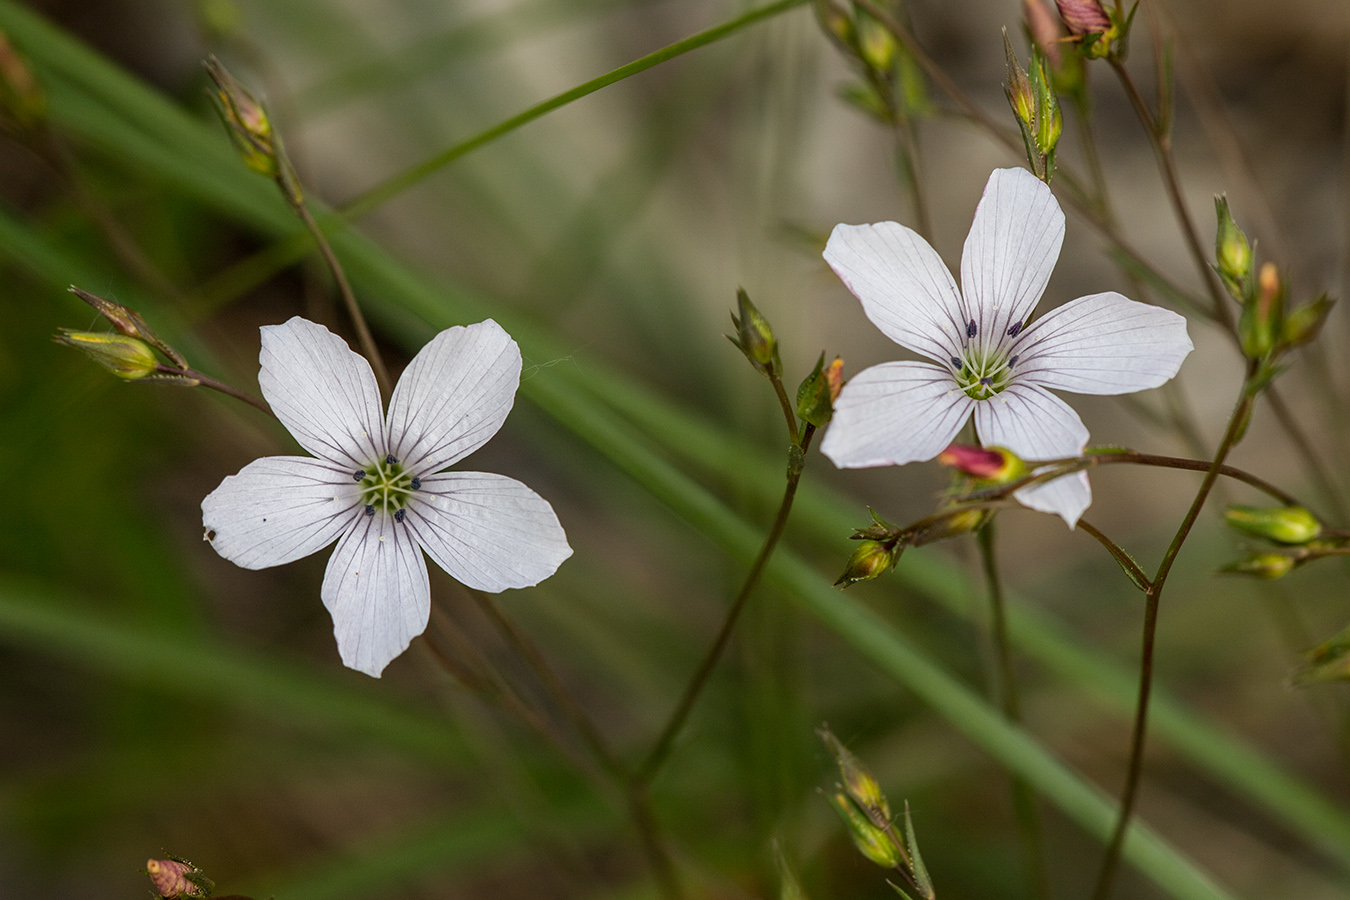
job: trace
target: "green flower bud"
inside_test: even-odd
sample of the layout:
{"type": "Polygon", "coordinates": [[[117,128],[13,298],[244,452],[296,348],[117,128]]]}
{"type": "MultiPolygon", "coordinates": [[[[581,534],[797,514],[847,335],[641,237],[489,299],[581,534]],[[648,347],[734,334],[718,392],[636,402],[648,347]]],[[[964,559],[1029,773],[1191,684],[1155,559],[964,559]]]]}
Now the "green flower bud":
{"type": "Polygon", "coordinates": [[[1296,561],[1292,556],[1276,553],[1258,553],[1224,567],[1222,571],[1233,574],[1249,575],[1268,580],[1280,578],[1287,574],[1294,568],[1296,561]]]}
{"type": "Polygon", "coordinates": [[[743,289],[738,289],[737,295],[739,316],[732,314],[733,324],[737,330],[737,337],[727,336],[754,366],[767,374],[778,374],[781,370],[777,344],[771,327],[759,312],[743,289]]]}
{"type": "Polygon", "coordinates": [[[896,564],[903,548],[893,542],[884,542],[873,540],[861,540],[849,560],[843,573],[835,582],[835,586],[848,587],[856,583],[877,578],[896,564]]]}
{"type": "Polygon", "coordinates": [[[1003,38],[1008,75],[1005,87],[1005,92],[1016,118],[1020,124],[1030,128],[1035,123],[1036,97],[1026,72],[1020,65],[1005,29],[1003,30],[1003,38]]]}
{"type": "Polygon", "coordinates": [[[224,67],[216,57],[211,56],[203,63],[216,88],[215,98],[218,111],[234,144],[245,164],[253,171],[274,179],[283,171],[278,156],[276,141],[270,121],[264,108],[224,67]]]}
{"type": "Polygon", "coordinates": [[[887,868],[894,868],[902,864],[904,860],[900,849],[884,830],[875,825],[864,815],[858,809],[849,798],[839,791],[829,796],[830,801],[844,822],[857,849],[867,858],[878,865],[887,868]]]}
{"type": "Polygon", "coordinates": [[[1063,130],[1063,120],[1051,78],[1047,71],[1045,57],[1037,53],[1033,53],[1031,80],[1036,100],[1036,121],[1034,131],[1034,139],[1038,152],[1048,160],[1053,160],[1058,142],[1063,130]]]}
{"type": "Polygon", "coordinates": [[[828,727],[824,726],[817,732],[838,765],[845,792],[874,825],[883,829],[890,825],[892,817],[888,802],[877,781],[861,760],[839,741],[828,727]]]}
{"type": "Polygon", "coordinates": [[[1281,544],[1294,545],[1304,544],[1318,537],[1322,530],[1321,523],[1306,509],[1296,506],[1259,507],[1232,504],[1223,515],[1229,524],[1243,531],[1281,544]]]}
{"type": "Polygon", "coordinates": [[[1225,195],[1216,195],[1215,200],[1217,222],[1216,243],[1217,268],[1230,294],[1241,303],[1245,299],[1251,275],[1253,253],[1248,239],[1232,218],[1225,195]]]}
{"type": "Polygon", "coordinates": [[[1247,297],[1239,322],[1239,334],[1243,351],[1251,359],[1263,359],[1275,350],[1283,332],[1283,315],[1285,300],[1285,291],[1277,268],[1269,261],[1261,267],[1256,292],[1247,297]]]}
{"type": "Polygon", "coordinates": [[[1304,662],[1293,674],[1291,680],[1293,684],[1298,685],[1320,682],[1350,680],[1350,628],[1347,628],[1309,650],[1304,656],[1304,662]]]}
{"type": "Polygon", "coordinates": [[[798,416],[804,421],[818,428],[826,427],[832,416],[833,404],[842,386],[842,357],[836,357],[827,368],[824,362],[825,358],[823,352],[812,372],[800,385],[796,398],[798,416]]]}
{"type": "Polygon", "coordinates": [[[916,547],[942,540],[974,532],[984,525],[993,513],[991,509],[976,508],[964,510],[945,516],[927,527],[913,538],[912,542],[916,547]]]}
{"type": "Polygon", "coordinates": [[[158,367],[158,361],[152,349],[140,339],[103,332],[84,332],[62,329],[62,334],[54,336],[55,342],[80,350],[117,377],[127,380],[137,380],[154,375],[158,367]]]}
{"type": "Polygon", "coordinates": [[[1311,342],[1320,332],[1335,301],[1324,293],[1312,301],[1288,313],[1284,322],[1282,339],[1287,347],[1297,347],[1311,342]]]}
{"type": "Polygon", "coordinates": [[[864,63],[876,71],[887,74],[891,73],[895,64],[898,47],[896,39],[887,28],[866,14],[859,13],[857,21],[857,32],[859,53],[864,63]]]}
{"type": "Polygon", "coordinates": [[[845,48],[852,48],[855,44],[855,28],[852,20],[846,11],[837,6],[830,0],[814,0],[813,4],[818,20],[826,32],[845,48]]]}

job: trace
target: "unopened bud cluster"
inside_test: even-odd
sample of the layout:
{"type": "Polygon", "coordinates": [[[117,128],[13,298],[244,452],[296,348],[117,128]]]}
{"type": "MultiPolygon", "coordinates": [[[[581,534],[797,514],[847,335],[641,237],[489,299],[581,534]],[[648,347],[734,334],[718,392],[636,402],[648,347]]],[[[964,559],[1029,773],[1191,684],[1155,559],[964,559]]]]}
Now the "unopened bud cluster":
{"type": "Polygon", "coordinates": [[[1247,534],[1277,545],[1278,549],[1256,551],[1225,567],[1222,571],[1268,579],[1280,578],[1309,561],[1331,555],[1341,555],[1350,543],[1350,537],[1344,533],[1328,529],[1308,509],[1293,505],[1264,507],[1232,505],[1225,512],[1225,520],[1233,527],[1247,534]]]}
{"type": "MultiPolygon", "coordinates": [[[[867,10],[853,4],[845,5],[835,0],[814,0],[813,4],[820,26],[839,49],[858,63],[862,70],[863,80],[844,89],[844,98],[868,114],[889,125],[932,110],[933,105],[927,94],[926,83],[917,62],[892,30],[893,22],[880,20],[867,10]]],[[[899,16],[900,6],[891,0],[882,0],[878,5],[886,15],[890,11],[899,16]]]]}
{"type": "Polygon", "coordinates": [[[1320,331],[1335,301],[1324,294],[1296,308],[1289,309],[1286,286],[1278,268],[1271,261],[1256,267],[1254,248],[1232,217],[1226,197],[1220,195],[1215,198],[1217,224],[1214,268],[1228,293],[1241,305],[1238,333],[1243,353],[1250,359],[1270,364],[1284,352],[1310,342],[1320,331]]]}
{"type": "Polygon", "coordinates": [[[201,383],[184,372],[190,372],[185,357],[155,334],[135,310],[72,286],[69,290],[94,308],[115,329],[116,333],[79,331],[62,328],[54,338],[57,343],[79,350],[112,374],[125,380],[165,382],[186,386],[194,386],[201,383]],[[170,364],[165,366],[156,355],[157,350],[170,364]]]}
{"type": "MultiPolygon", "coordinates": [[[[923,900],[935,900],[935,890],[918,849],[908,803],[904,806],[903,836],[896,826],[888,800],[870,770],[825,726],[818,733],[838,767],[840,782],[827,797],[845,825],[856,848],[867,858],[878,865],[898,871],[923,900]]],[[[909,895],[893,884],[902,897],[909,895]]]]}
{"type": "Polygon", "coordinates": [[[1029,163],[1034,173],[1048,183],[1053,175],[1056,150],[1063,127],[1063,120],[1046,55],[1033,45],[1029,73],[1020,65],[1005,29],[1003,36],[1008,75],[1005,92],[1022,136],[1029,163]]]}

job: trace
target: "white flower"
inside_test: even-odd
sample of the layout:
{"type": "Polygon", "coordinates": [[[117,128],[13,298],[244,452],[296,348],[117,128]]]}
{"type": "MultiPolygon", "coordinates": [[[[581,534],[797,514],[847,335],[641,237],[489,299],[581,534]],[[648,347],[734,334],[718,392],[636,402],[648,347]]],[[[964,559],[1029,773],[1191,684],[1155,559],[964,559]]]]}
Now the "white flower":
{"type": "Polygon", "coordinates": [[[305,450],[317,457],[266,457],[228,478],[201,503],[206,536],[220,555],[244,568],[259,569],[300,559],[338,540],[327,567],[320,595],[331,615],[342,662],[375,677],[428,625],[430,592],[423,550],[452,577],[475,589],[491,592],[534,585],[551,575],[572,552],[551,505],[523,484],[498,474],[441,471],[486,443],[500,428],[512,406],[521,371],[521,355],[513,339],[493,320],[443,330],[414,357],[393,391],[387,416],[382,415],[378,386],[368,362],[322,326],[296,316],[283,325],[262,327],[259,383],[272,410],[305,450]]]}
{"type": "MultiPolygon", "coordinates": [[[[973,411],[978,438],[986,445],[1003,445],[1028,461],[1075,456],[1083,451],[1089,434],[1077,414],[1046,388],[1089,394],[1120,394],[1156,387],[1173,377],[1192,348],[1182,316],[1108,292],[1079,298],[1029,322],[1057,260],[1064,234],[1064,217],[1050,189],[1024,169],[994,170],[978,207],[962,254],[961,292],[936,252],[915,232],[894,222],[835,227],[823,255],[861,304],[870,320],[892,340],[934,362],[888,362],[863,371],[844,386],[821,449],[837,466],[851,469],[931,459],[952,442],[973,411]]],[[[1092,500],[1085,472],[1017,492],[1017,499],[1034,509],[1059,514],[1072,528],[1092,500]]]]}

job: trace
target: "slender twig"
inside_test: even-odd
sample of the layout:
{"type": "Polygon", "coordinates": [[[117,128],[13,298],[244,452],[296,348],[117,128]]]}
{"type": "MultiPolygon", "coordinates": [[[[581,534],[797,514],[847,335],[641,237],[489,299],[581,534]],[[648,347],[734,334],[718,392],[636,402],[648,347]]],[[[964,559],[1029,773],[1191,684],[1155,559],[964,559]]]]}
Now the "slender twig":
{"type": "Polygon", "coordinates": [[[1149,137],[1162,174],[1167,192],[1187,246],[1212,302],[1211,316],[1231,334],[1236,334],[1230,300],[1209,263],[1185,200],[1171,147],[1171,134],[1164,130],[1139,93],[1128,71],[1121,61],[1113,59],[1109,62],[1116,73],[1137,116],[1149,137]]]}
{"type": "Polygon", "coordinates": [[[1106,900],[1110,893],[1132,817],[1141,778],[1152,687],[1155,641],[1160,598],[1173,565],[1223,467],[1223,461],[1238,441],[1256,398],[1251,386],[1258,366],[1249,362],[1239,401],[1230,417],[1227,428],[1205,477],[1147,589],[1142,638],[1140,676],[1135,718],[1132,730],[1125,783],[1121,797],[1117,822],[1107,846],[1091,900],[1106,900]]]}
{"type": "Polygon", "coordinates": [[[216,391],[248,404],[269,416],[276,418],[275,412],[260,399],[244,391],[235,388],[223,382],[190,368],[181,368],[158,364],[155,370],[160,374],[191,379],[196,381],[202,386],[216,391]]]}
{"type": "Polygon", "coordinates": [[[1344,521],[1350,517],[1338,489],[1282,395],[1273,384],[1266,388],[1265,395],[1272,411],[1302,459],[1307,470],[1337,517],[1344,521]]]}
{"type": "Polygon", "coordinates": [[[303,201],[297,201],[291,205],[315,240],[336,284],[356,331],[363,353],[370,362],[379,386],[387,399],[391,392],[390,376],[341,264],[318,223],[303,201]]]}
{"type": "MultiPolygon", "coordinates": [[[[1005,598],[997,560],[994,522],[992,518],[978,531],[977,540],[987,583],[990,605],[992,637],[996,655],[998,675],[995,691],[1007,720],[1020,725],[1022,721],[1018,686],[1007,621],[1005,598]]],[[[1049,874],[1046,862],[1043,829],[1034,792],[1024,778],[1014,775],[1012,779],[1012,798],[1026,857],[1028,888],[1031,896],[1049,900],[1051,893],[1049,874]]]]}
{"type": "Polygon", "coordinates": [[[668,757],[681,730],[727,645],[737,622],[781,538],[790,514],[802,471],[802,460],[814,433],[814,426],[807,424],[801,434],[800,453],[790,457],[797,462],[789,468],[784,494],[777,515],[763,545],[725,617],[718,634],[695,673],[653,747],[634,773],[634,782],[644,785],[650,783],[668,757]]]}
{"type": "Polygon", "coordinates": [[[1085,519],[1080,518],[1077,523],[1077,527],[1098,541],[1125,570],[1135,584],[1143,591],[1148,591],[1151,586],[1151,581],[1148,576],[1127,551],[1085,519]]]}

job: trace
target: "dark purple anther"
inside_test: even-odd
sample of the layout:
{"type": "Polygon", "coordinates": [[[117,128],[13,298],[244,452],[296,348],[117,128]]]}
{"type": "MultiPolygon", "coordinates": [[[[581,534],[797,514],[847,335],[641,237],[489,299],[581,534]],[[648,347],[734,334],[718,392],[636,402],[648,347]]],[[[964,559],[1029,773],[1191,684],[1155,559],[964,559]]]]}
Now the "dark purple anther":
{"type": "Polygon", "coordinates": [[[975,319],[972,318],[968,324],[966,330],[968,338],[974,338],[978,332],[978,327],[975,319]]]}
{"type": "Polygon", "coordinates": [[[394,517],[395,522],[402,523],[404,520],[406,513],[405,509],[400,509],[395,512],[394,517]]]}
{"type": "Polygon", "coordinates": [[[421,487],[421,481],[419,477],[413,477],[411,481],[411,488],[414,490],[419,490],[421,487]]]}
{"type": "Polygon", "coordinates": [[[355,481],[359,482],[365,478],[367,474],[364,470],[358,470],[353,476],[355,481]]]}
{"type": "Polygon", "coordinates": [[[1009,360],[1007,364],[1009,368],[1014,367],[1019,358],[1019,355],[1013,355],[1009,360]]]}
{"type": "Polygon", "coordinates": [[[365,508],[365,514],[368,516],[373,516],[375,512],[375,509],[373,505],[367,505],[365,508]]]}
{"type": "Polygon", "coordinates": [[[1014,337],[1019,334],[1022,328],[1022,322],[1018,321],[1012,325],[1007,332],[1009,336],[1014,337]]]}
{"type": "Polygon", "coordinates": [[[386,461],[388,465],[393,465],[398,463],[398,459],[391,454],[386,456],[386,461]]]}
{"type": "Polygon", "coordinates": [[[951,364],[958,369],[962,368],[962,363],[960,359],[953,355],[950,359],[951,364]]]}

